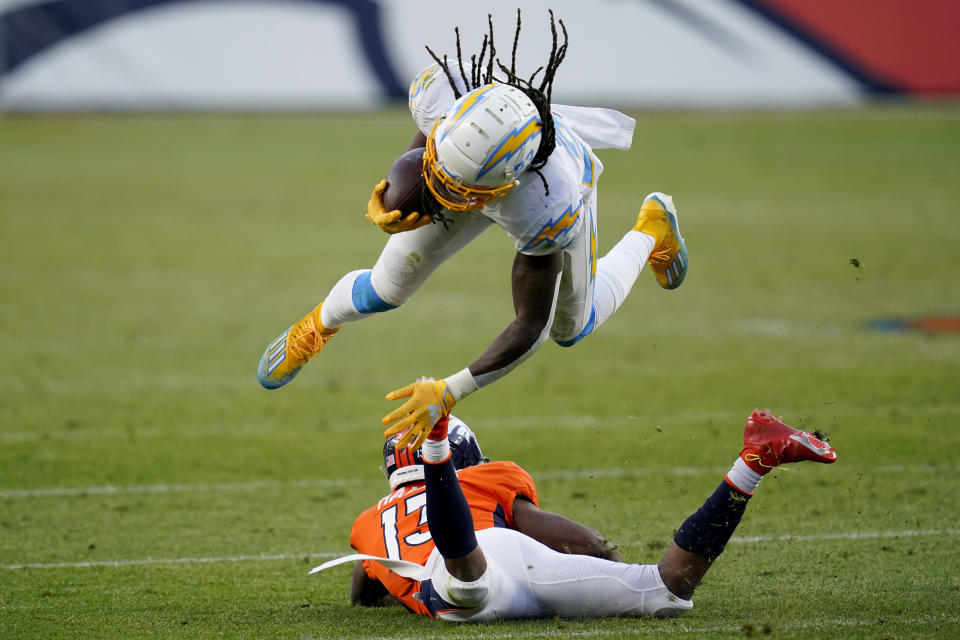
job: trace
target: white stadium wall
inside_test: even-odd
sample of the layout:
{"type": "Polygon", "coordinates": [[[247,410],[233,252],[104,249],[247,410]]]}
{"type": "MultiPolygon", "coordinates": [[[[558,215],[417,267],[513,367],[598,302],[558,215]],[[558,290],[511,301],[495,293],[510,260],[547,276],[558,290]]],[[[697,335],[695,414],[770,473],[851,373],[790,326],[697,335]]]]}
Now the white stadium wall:
{"type": "MultiPolygon", "coordinates": [[[[493,14],[499,57],[509,57],[518,3],[494,0],[485,4],[401,0],[0,0],[0,108],[7,110],[114,109],[368,109],[405,96],[408,81],[431,61],[423,46],[455,56],[454,26],[460,26],[465,53],[478,52],[489,14],[493,14]]],[[[625,106],[737,107],[849,105],[875,93],[954,93],[960,86],[954,61],[960,58],[956,37],[944,25],[956,25],[960,10],[943,0],[915,4],[935,9],[921,14],[907,0],[891,0],[876,24],[863,26],[865,12],[872,0],[560,0],[550,3],[523,3],[523,20],[517,68],[531,71],[544,62],[551,46],[547,6],[566,22],[570,38],[569,53],[558,74],[554,96],[556,102],[625,106]],[[912,42],[908,61],[892,46],[888,35],[903,27],[905,19],[923,21],[928,38],[921,47],[912,42]]]]}

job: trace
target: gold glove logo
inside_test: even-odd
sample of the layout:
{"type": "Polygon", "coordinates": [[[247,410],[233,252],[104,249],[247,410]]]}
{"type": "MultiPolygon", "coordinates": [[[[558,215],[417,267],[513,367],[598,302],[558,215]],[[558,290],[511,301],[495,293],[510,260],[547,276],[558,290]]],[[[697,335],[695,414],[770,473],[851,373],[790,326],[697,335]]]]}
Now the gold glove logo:
{"type": "Polygon", "coordinates": [[[434,424],[447,414],[446,406],[454,404],[454,400],[451,392],[448,386],[445,386],[442,394],[438,395],[438,397],[440,404],[429,406],[431,425],[436,425],[434,424]]]}

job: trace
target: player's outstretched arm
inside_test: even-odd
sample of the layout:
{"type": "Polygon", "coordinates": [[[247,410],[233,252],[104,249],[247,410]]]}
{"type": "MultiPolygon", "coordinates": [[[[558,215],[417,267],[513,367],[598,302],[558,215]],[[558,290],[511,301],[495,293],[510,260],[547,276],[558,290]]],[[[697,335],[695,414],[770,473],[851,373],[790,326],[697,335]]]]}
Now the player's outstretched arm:
{"type": "Polygon", "coordinates": [[[479,386],[483,386],[507,374],[532,354],[548,337],[553,310],[555,305],[559,281],[563,265],[563,255],[559,252],[543,256],[533,256],[517,253],[514,261],[512,273],[512,293],[516,317],[475,362],[469,364],[469,370],[476,380],[479,386]]]}
{"type": "Polygon", "coordinates": [[[514,261],[512,276],[513,299],[516,317],[477,360],[468,367],[444,379],[422,378],[387,395],[389,401],[408,398],[404,404],[384,417],[383,424],[390,427],[384,433],[385,438],[404,431],[405,433],[399,444],[415,451],[421,446],[428,433],[441,417],[448,415],[454,404],[468,394],[504,376],[532,354],[547,339],[564,259],[561,252],[545,256],[529,256],[518,253],[514,261]]]}
{"type": "Polygon", "coordinates": [[[537,506],[522,496],[518,496],[513,503],[514,523],[518,531],[561,553],[587,555],[617,562],[622,562],[622,558],[616,546],[594,529],[558,514],[540,510],[537,506]]]}

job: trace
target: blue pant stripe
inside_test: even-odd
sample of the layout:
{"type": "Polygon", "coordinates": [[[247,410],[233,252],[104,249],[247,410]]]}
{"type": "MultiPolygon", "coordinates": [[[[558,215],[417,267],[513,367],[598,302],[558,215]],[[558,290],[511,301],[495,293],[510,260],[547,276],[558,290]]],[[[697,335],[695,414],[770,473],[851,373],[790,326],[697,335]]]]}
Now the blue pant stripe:
{"type": "Polygon", "coordinates": [[[571,340],[565,341],[554,340],[560,347],[571,347],[594,331],[596,324],[596,316],[595,309],[593,307],[589,321],[580,334],[571,340]]]}
{"type": "Polygon", "coordinates": [[[373,313],[386,311],[397,308],[381,299],[372,286],[371,281],[371,271],[367,271],[359,276],[354,283],[352,290],[352,302],[357,311],[361,313],[373,313]]]}

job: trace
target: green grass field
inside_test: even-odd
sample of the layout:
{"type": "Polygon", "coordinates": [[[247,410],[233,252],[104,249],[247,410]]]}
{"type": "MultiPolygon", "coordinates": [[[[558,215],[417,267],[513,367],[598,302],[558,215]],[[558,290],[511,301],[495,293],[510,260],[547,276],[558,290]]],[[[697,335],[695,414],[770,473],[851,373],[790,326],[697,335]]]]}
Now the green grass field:
{"type": "Polygon", "coordinates": [[[403,111],[350,115],[251,117],[12,117],[0,123],[0,638],[152,637],[309,638],[603,638],[638,637],[955,638],[960,631],[960,334],[868,332],[863,323],[876,317],[960,314],[960,108],[892,107],[859,111],[758,114],[640,114],[632,152],[601,152],[600,243],[604,252],[632,225],[641,198],[652,189],[674,194],[692,265],[683,288],[666,293],[644,272],[619,314],[573,350],[549,344],[516,372],[458,405],[491,458],[518,460],[537,478],[543,507],[591,524],[619,543],[629,562],[655,562],[677,526],[714,489],[738,452],[744,419],[754,407],[769,407],[795,425],[828,432],[841,455],[835,466],[797,465],[764,480],[741,526],[682,620],[548,620],[456,627],[396,610],[362,610],[349,606],[347,568],[308,578],[307,569],[344,552],[352,518],[387,490],[379,470],[384,393],[422,375],[447,375],[470,363],[511,318],[509,240],[494,228],[452,260],[403,309],[345,329],[290,387],[267,393],[256,383],[255,366],[266,343],[315,304],[345,271],[372,265],[386,237],[362,217],[370,189],[413,134],[403,111]]]}

